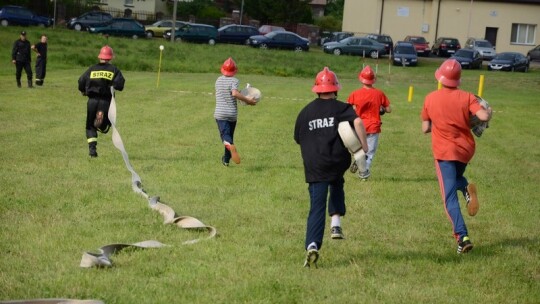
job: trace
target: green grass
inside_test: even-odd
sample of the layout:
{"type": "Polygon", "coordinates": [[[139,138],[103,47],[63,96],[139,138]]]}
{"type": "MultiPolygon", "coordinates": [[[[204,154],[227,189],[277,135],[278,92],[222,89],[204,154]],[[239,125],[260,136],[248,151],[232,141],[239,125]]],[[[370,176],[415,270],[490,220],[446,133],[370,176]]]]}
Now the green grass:
{"type": "MultiPolygon", "coordinates": [[[[217,238],[182,247],[181,243],[206,234],[163,225],[161,216],[149,208],[145,200],[131,190],[131,177],[109,135],[99,135],[98,159],[88,159],[84,127],[86,100],[77,90],[77,80],[88,65],[94,63],[104,38],[84,33],[46,29],[50,39],[50,62],[44,88],[17,89],[9,56],[18,28],[3,28],[0,34],[0,100],[0,226],[0,300],[39,298],[100,299],[107,303],[425,303],[538,303],[540,299],[539,172],[540,69],[533,69],[528,73],[492,73],[485,71],[463,71],[462,89],[477,92],[479,75],[485,74],[484,96],[496,110],[490,127],[477,142],[477,152],[467,171],[467,177],[479,185],[480,211],[476,217],[465,217],[475,247],[471,254],[458,256],[439,193],[428,136],[421,134],[419,117],[424,95],[437,87],[432,75],[440,61],[422,59],[419,68],[388,68],[386,60],[380,60],[377,86],[386,92],[395,111],[383,117],[383,132],[370,181],[361,182],[351,174],[346,174],[347,215],[342,221],[347,240],[333,242],[326,233],[318,269],[302,269],[304,254],[303,246],[309,201],[299,149],[292,137],[294,121],[301,108],[315,97],[310,91],[315,74],[326,64],[337,72],[343,87],[339,97],[343,100],[359,85],[356,77],[363,63],[376,65],[378,61],[346,56],[340,57],[323,54],[317,49],[301,54],[282,51],[263,52],[243,46],[172,45],[161,40],[109,39],[117,54],[115,62],[127,77],[126,88],[117,94],[118,126],[131,161],[149,194],[159,196],[180,215],[191,215],[218,229],[217,238]],[[240,107],[236,141],[243,163],[225,168],[220,163],[222,148],[213,117],[213,87],[222,61],[232,54],[239,64],[239,78],[260,88],[265,98],[255,107],[240,107]],[[79,269],[81,254],[111,243],[132,243],[152,239],[174,246],[160,249],[129,250],[113,256],[114,268],[105,269],[79,269]],[[157,85],[158,45],[166,43],[158,89],[157,85]],[[413,102],[407,102],[408,87],[414,86],[413,102]]],[[[37,41],[38,32],[28,29],[31,42],[37,41]]]]}

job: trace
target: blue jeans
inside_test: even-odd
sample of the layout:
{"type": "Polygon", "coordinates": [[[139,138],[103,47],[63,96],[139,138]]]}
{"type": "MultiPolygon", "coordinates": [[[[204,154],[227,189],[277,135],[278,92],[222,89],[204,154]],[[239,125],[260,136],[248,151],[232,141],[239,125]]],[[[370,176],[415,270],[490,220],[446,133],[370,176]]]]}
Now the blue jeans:
{"type": "MultiPolygon", "coordinates": [[[[222,143],[226,141],[227,142],[231,144],[234,144],[234,134],[237,122],[236,121],[218,120],[216,118],[216,120],[220,134],[220,137],[222,141],[222,143]]],[[[229,150],[225,148],[224,147],[224,152],[223,161],[227,163],[229,162],[231,158],[231,154],[229,150]]]]}
{"type": "Polygon", "coordinates": [[[332,182],[315,182],[309,183],[308,189],[310,197],[310,209],[307,221],[307,228],[306,233],[305,248],[314,241],[320,250],[322,246],[325,226],[325,216],[327,201],[328,200],[328,215],[341,214],[339,215],[344,216],[346,212],[344,188],[344,178],[342,177],[337,180],[332,182]]]}
{"type": "Polygon", "coordinates": [[[441,192],[446,212],[453,226],[453,234],[457,241],[461,241],[463,237],[469,235],[460,208],[457,190],[464,192],[468,184],[468,182],[464,175],[467,164],[456,161],[450,161],[436,160],[435,164],[441,192]]]}

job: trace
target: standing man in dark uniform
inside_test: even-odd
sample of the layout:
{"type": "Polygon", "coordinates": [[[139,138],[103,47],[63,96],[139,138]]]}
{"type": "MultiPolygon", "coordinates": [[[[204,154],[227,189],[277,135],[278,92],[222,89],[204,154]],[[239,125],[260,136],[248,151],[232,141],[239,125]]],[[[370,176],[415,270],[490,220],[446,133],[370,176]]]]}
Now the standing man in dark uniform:
{"type": "Polygon", "coordinates": [[[41,86],[43,85],[46,73],[47,53],[47,39],[48,39],[46,35],[42,35],[40,42],[35,45],[32,45],[32,49],[37,53],[37,57],[35,66],[36,76],[36,85],[41,86]]]}
{"type": "Polygon", "coordinates": [[[22,31],[20,34],[20,38],[14,42],[12,50],[12,63],[16,65],[16,77],[17,85],[20,89],[21,83],[22,69],[24,68],[27,76],[28,84],[28,88],[33,88],[32,81],[33,76],[31,66],[31,46],[30,42],[26,38],[26,32],[22,31]]]}
{"type": "Polygon", "coordinates": [[[90,67],[78,80],[78,89],[84,96],[88,96],[86,126],[86,135],[89,148],[89,155],[93,158],[98,156],[97,151],[97,131],[103,133],[107,133],[111,124],[108,118],[108,112],[112,97],[111,87],[119,91],[123,91],[125,80],[120,70],[115,66],[110,63],[114,56],[112,47],[106,46],[102,47],[98,56],[99,63],[90,67]]]}
{"type": "Polygon", "coordinates": [[[341,227],[341,218],[346,212],[344,186],[344,174],[350,166],[351,160],[350,153],[344,145],[338,131],[339,122],[347,122],[354,126],[355,131],[362,145],[364,152],[368,151],[366,135],[362,120],[356,114],[351,105],[337,100],[337,93],[341,88],[336,75],[326,67],[316,77],[312,91],[319,96],[302,109],[297,118],[294,133],[294,139],[300,146],[304,166],[305,180],[308,184],[308,188],[310,199],[310,210],[308,216],[305,243],[306,253],[305,267],[316,266],[323,240],[325,226],[327,203],[328,205],[328,213],[331,218],[331,239],[343,239],[344,237],[341,227]]]}

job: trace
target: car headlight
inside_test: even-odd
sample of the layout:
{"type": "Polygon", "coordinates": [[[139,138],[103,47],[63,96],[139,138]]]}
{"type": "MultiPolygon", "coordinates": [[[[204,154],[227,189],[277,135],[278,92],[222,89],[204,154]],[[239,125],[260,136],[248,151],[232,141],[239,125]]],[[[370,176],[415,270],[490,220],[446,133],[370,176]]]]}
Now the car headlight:
{"type": "Polygon", "coordinates": [[[505,67],[509,67],[512,65],[510,64],[504,64],[501,66],[505,67]]]}
{"type": "Polygon", "coordinates": [[[418,59],[414,58],[410,61],[413,62],[417,62],[417,60],[418,59]]]}
{"type": "Polygon", "coordinates": [[[254,39],[250,41],[254,44],[258,44],[259,43],[258,40],[254,39]]]}
{"type": "Polygon", "coordinates": [[[92,27],[90,27],[89,30],[91,32],[95,32],[96,29],[92,27]]]}
{"type": "Polygon", "coordinates": [[[400,62],[401,60],[401,58],[397,57],[395,57],[394,60],[400,62]]]}

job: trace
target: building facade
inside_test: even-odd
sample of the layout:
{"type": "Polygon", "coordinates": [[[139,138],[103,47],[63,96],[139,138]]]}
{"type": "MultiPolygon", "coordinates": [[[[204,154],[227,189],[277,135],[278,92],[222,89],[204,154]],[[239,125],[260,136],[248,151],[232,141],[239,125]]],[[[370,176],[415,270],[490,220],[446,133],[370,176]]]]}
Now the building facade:
{"type": "Polygon", "coordinates": [[[486,39],[492,42],[498,52],[512,51],[526,54],[531,47],[540,43],[540,0],[516,1],[444,0],[345,0],[343,23],[343,31],[353,32],[357,35],[364,35],[370,33],[378,33],[390,35],[395,42],[401,40],[408,35],[418,35],[423,36],[429,41],[431,46],[437,37],[451,37],[458,38],[462,46],[469,37],[486,39]]]}

